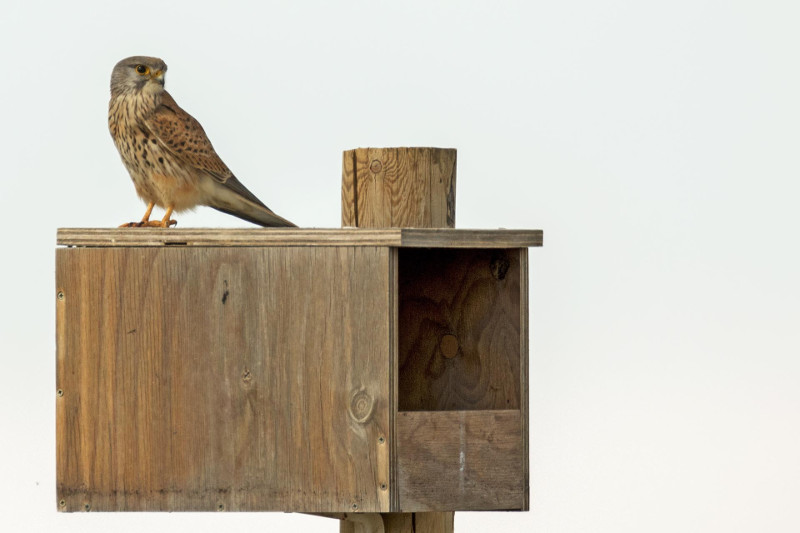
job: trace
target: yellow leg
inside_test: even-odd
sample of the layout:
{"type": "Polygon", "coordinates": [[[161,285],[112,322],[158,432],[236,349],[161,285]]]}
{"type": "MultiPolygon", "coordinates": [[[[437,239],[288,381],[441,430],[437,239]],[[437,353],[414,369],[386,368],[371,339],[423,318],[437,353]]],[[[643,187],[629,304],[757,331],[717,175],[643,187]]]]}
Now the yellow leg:
{"type": "Polygon", "coordinates": [[[137,223],[133,222],[125,223],[119,226],[120,228],[125,227],[139,227],[143,226],[148,225],[149,218],[155,205],[155,202],[149,202],[145,213],[141,221],[142,222],[137,223]]]}
{"type": "Polygon", "coordinates": [[[155,203],[153,202],[149,202],[148,205],[146,212],[143,217],[140,224],[144,224],[148,222],[153,209],[155,205],[155,203]]]}
{"type": "Polygon", "coordinates": [[[178,221],[170,219],[174,206],[168,206],[165,215],[161,221],[153,221],[149,220],[154,206],[154,202],[149,202],[146,212],[141,221],[137,223],[133,222],[123,224],[119,227],[160,227],[167,228],[176,225],[178,221]]]}
{"type": "Polygon", "coordinates": [[[171,215],[173,211],[173,206],[168,206],[164,217],[161,222],[162,227],[168,227],[176,225],[178,221],[170,219],[171,215]]]}
{"type": "Polygon", "coordinates": [[[141,226],[148,227],[158,227],[167,228],[176,225],[177,221],[170,219],[172,213],[174,208],[172,206],[168,206],[165,215],[162,220],[141,222],[141,226]]]}

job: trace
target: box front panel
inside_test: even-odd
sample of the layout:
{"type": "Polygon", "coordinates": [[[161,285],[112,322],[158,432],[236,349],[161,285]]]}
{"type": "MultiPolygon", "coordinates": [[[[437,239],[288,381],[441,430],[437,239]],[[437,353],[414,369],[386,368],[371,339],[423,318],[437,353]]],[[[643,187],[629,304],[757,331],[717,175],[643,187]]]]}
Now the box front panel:
{"type": "Polygon", "coordinates": [[[405,512],[477,510],[520,510],[526,506],[524,480],[522,473],[524,454],[521,431],[520,410],[502,410],[498,411],[407,411],[398,413],[397,420],[398,482],[400,510],[405,512]]]}
{"type": "Polygon", "coordinates": [[[165,247],[161,248],[75,248],[57,250],[57,473],[59,510],[179,510],[389,511],[389,433],[389,296],[391,292],[388,247],[332,247],[220,248],[165,247]]]}

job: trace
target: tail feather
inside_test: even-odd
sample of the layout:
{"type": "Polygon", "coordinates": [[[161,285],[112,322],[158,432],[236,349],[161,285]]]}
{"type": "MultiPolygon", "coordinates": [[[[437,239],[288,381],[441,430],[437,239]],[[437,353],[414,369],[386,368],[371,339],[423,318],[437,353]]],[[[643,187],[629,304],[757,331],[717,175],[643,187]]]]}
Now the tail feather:
{"type": "Polygon", "coordinates": [[[237,217],[252,223],[266,227],[297,227],[293,223],[274,213],[269,208],[232,176],[227,182],[223,183],[213,179],[202,180],[201,185],[206,194],[204,204],[217,210],[237,217]]]}
{"type": "Polygon", "coordinates": [[[281,217],[265,207],[257,206],[254,205],[250,208],[244,210],[212,205],[214,209],[237,217],[252,223],[266,227],[297,227],[293,223],[281,217]]]}

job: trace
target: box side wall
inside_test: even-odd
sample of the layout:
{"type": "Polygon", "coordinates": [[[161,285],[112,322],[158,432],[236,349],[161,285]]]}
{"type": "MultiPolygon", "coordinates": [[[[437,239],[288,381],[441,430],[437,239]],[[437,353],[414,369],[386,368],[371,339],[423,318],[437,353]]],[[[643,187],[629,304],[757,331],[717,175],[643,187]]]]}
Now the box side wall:
{"type": "Polygon", "coordinates": [[[389,388],[390,288],[389,249],[384,247],[171,248],[78,248],[57,250],[57,287],[64,297],[57,301],[57,387],[63,394],[57,398],[57,492],[61,510],[164,511],[217,510],[335,512],[351,511],[384,512],[389,511],[389,388]]]}

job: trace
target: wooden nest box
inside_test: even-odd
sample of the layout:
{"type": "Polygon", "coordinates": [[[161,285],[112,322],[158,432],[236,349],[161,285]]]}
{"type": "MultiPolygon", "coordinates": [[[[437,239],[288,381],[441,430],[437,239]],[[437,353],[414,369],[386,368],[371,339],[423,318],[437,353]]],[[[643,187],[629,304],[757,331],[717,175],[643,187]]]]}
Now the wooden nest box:
{"type": "Polygon", "coordinates": [[[528,508],[528,247],[542,245],[540,230],[461,230],[418,226],[451,226],[454,218],[455,150],[428,149],[361,149],[345,152],[343,218],[346,229],[251,229],[243,230],[167,229],[59,230],[56,256],[57,364],[57,493],[61,511],[281,511],[327,513],[381,513],[474,510],[524,510],[528,508]]]}

